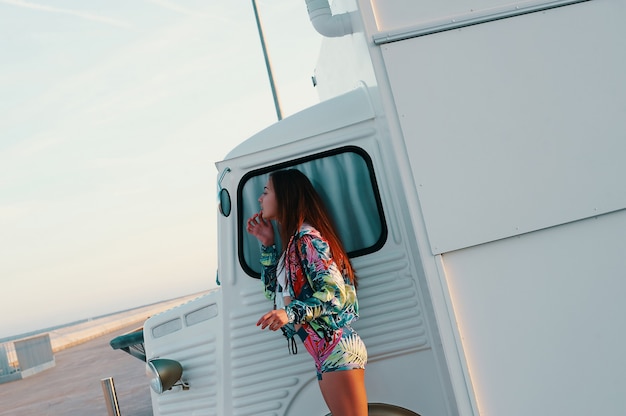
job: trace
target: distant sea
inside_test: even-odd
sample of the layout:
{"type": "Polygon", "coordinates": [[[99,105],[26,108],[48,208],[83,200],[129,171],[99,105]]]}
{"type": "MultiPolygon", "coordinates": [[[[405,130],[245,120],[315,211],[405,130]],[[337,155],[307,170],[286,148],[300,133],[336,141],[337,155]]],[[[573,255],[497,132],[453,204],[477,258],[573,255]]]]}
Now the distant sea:
{"type": "Polygon", "coordinates": [[[3,343],[18,340],[24,338],[26,338],[59,329],[76,325],[96,319],[102,318],[133,310],[137,308],[135,308],[131,308],[123,311],[114,312],[99,316],[91,318],[87,318],[67,323],[49,327],[8,337],[4,338],[0,338],[0,343],[3,343]]]}
{"type": "Polygon", "coordinates": [[[34,336],[64,328],[73,326],[94,320],[109,317],[111,316],[128,312],[138,309],[170,301],[176,300],[176,298],[173,299],[165,300],[144,305],[97,316],[74,321],[67,323],[49,327],[3,338],[0,338],[0,344],[34,336]]]}

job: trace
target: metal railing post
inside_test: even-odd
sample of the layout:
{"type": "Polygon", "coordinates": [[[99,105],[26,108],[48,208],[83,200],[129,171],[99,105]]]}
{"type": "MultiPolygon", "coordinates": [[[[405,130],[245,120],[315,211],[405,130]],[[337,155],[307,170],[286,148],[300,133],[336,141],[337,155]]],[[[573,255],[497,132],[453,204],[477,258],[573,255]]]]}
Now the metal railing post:
{"type": "Polygon", "coordinates": [[[108,377],[110,378],[101,379],[101,383],[105,399],[107,410],[109,416],[121,416],[113,379],[112,377],[108,377]]]}

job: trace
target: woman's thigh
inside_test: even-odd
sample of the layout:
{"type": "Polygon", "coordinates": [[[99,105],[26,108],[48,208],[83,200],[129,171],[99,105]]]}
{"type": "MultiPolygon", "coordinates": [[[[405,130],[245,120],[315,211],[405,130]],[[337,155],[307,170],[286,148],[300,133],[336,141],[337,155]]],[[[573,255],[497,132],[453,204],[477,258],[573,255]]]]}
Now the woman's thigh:
{"type": "Polygon", "coordinates": [[[367,416],[368,412],[367,405],[367,397],[364,379],[364,369],[351,369],[353,370],[337,371],[324,373],[322,378],[319,382],[320,389],[327,405],[333,416],[367,416]]]}

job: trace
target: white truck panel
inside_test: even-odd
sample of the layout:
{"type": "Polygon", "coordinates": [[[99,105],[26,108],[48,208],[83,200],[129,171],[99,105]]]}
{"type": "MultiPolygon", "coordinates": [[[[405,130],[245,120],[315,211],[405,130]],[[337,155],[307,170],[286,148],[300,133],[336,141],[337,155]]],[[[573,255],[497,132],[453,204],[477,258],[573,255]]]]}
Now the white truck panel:
{"type": "Polygon", "coordinates": [[[383,45],[382,49],[416,183],[433,253],[441,253],[613,211],[626,206],[626,165],[623,161],[626,150],[626,82],[616,82],[626,74],[626,39],[620,35],[621,17],[626,15],[626,2],[595,1],[383,45]]]}
{"type": "Polygon", "coordinates": [[[460,0],[424,1],[417,2],[413,0],[371,0],[373,10],[378,30],[383,32],[416,27],[426,28],[454,22],[485,18],[487,16],[494,16],[539,7],[551,7],[564,3],[571,3],[571,1],[521,0],[474,0],[470,1],[460,0]]]}
{"type": "Polygon", "coordinates": [[[446,277],[481,416],[572,415],[626,415],[626,387],[625,368],[623,295],[626,291],[626,255],[626,209],[618,212],[457,251],[443,254],[446,277]]]}
{"type": "Polygon", "coordinates": [[[145,349],[147,359],[162,358],[176,360],[183,366],[183,380],[190,385],[189,390],[184,390],[179,385],[159,395],[151,390],[151,399],[155,416],[217,416],[225,414],[221,409],[223,390],[221,366],[223,359],[223,351],[219,345],[222,331],[223,321],[221,310],[221,291],[217,289],[195,299],[151,317],[144,324],[143,330],[145,349]]]}

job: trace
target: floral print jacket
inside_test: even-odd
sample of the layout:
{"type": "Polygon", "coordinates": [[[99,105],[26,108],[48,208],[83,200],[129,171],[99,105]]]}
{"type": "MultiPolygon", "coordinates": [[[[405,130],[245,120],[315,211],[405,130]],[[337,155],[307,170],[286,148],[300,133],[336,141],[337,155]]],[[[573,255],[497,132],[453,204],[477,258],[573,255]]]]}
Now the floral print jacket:
{"type": "Polygon", "coordinates": [[[316,229],[307,224],[303,224],[298,233],[292,237],[288,244],[284,265],[278,265],[278,254],[275,246],[261,248],[261,280],[264,285],[265,296],[269,299],[275,299],[277,284],[277,267],[284,267],[289,284],[291,303],[285,307],[290,324],[308,324],[320,336],[328,339],[333,332],[358,318],[358,304],[355,288],[339,270],[331,256],[330,249],[326,241],[316,229]]]}

